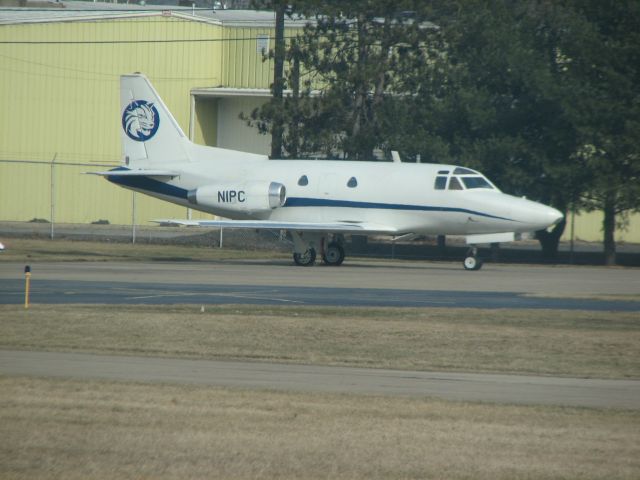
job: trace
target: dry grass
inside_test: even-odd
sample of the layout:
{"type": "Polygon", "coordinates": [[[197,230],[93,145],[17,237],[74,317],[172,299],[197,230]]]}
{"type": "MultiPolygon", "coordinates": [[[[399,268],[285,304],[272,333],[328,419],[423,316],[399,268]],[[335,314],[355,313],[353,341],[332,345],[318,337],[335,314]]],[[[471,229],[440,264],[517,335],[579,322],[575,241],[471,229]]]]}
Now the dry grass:
{"type": "Polygon", "coordinates": [[[129,306],[35,305],[27,312],[20,305],[0,305],[0,348],[50,350],[218,359],[253,359],[282,362],[447,371],[524,373],[612,378],[640,378],[640,319],[636,313],[566,311],[379,308],[208,306],[206,313],[200,313],[200,306],[129,306]]]}
{"type": "Polygon", "coordinates": [[[640,301],[640,294],[570,294],[566,293],[560,294],[534,293],[523,294],[525,297],[538,298],[553,298],[587,300],[617,301],[640,301]]]}
{"type": "Polygon", "coordinates": [[[152,261],[208,261],[215,260],[279,258],[290,257],[280,252],[264,250],[257,251],[210,248],[195,246],[140,244],[78,241],[30,239],[17,238],[5,242],[8,249],[0,254],[0,262],[23,262],[46,261],[64,262],[79,261],[133,261],[137,262],[152,261]]]}
{"type": "Polygon", "coordinates": [[[245,391],[187,386],[171,386],[11,378],[0,378],[0,478],[26,479],[199,478],[287,479],[384,478],[396,479],[427,478],[468,479],[636,479],[640,471],[640,413],[634,412],[543,407],[499,406],[400,398],[245,391]]]}

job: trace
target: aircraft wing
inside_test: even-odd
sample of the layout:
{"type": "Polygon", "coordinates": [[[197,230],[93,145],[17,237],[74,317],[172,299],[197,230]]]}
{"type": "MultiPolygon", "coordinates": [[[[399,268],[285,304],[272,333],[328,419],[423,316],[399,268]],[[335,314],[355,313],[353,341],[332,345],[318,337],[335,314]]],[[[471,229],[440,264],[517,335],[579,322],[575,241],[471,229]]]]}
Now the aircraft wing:
{"type": "Polygon", "coordinates": [[[151,177],[170,177],[172,178],[180,175],[178,172],[167,170],[150,169],[140,170],[113,169],[113,170],[98,172],[85,172],[88,174],[97,175],[107,177],[151,177]]]}
{"type": "Polygon", "coordinates": [[[260,220],[166,220],[155,220],[152,222],[168,225],[175,225],[209,227],[236,229],[253,229],[282,230],[299,231],[322,232],[335,232],[361,234],[368,233],[393,234],[398,232],[395,228],[377,224],[354,222],[339,222],[325,223],[303,222],[295,222],[260,220]]]}

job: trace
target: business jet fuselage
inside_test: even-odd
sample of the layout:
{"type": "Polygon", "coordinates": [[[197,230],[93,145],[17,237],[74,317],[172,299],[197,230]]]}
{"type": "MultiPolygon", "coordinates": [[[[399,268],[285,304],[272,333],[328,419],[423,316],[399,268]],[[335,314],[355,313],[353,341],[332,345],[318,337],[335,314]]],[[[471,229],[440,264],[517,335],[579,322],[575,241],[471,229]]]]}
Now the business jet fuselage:
{"type": "MultiPolygon", "coordinates": [[[[270,160],[265,156],[193,144],[186,137],[147,79],[139,74],[123,76],[121,82],[121,100],[124,165],[116,169],[99,173],[118,185],[177,204],[216,215],[230,220],[162,220],[178,224],[240,228],[289,230],[294,241],[294,260],[301,265],[313,264],[317,251],[329,265],[340,265],[345,255],[337,234],[383,234],[396,236],[405,234],[466,235],[516,233],[531,232],[549,227],[563,218],[559,211],[536,202],[504,194],[480,173],[456,165],[312,160],[270,160]]],[[[478,265],[470,258],[464,266],[474,270],[478,265]]]]}

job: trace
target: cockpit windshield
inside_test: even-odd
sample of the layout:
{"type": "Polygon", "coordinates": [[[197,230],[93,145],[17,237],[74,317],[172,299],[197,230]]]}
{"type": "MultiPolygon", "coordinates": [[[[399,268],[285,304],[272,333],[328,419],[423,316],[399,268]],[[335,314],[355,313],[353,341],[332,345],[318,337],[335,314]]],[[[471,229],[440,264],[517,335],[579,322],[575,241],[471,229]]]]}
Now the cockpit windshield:
{"type": "Polygon", "coordinates": [[[491,189],[493,188],[485,178],[478,176],[467,176],[461,178],[466,188],[469,189],[482,188],[491,189]]]}
{"type": "Polygon", "coordinates": [[[453,173],[457,175],[479,175],[478,172],[465,168],[460,167],[456,167],[453,173]]]}
{"type": "Polygon", "coordinates": [[[437,174],[434,185],[434,190],[460,190],[481,189],[498,190],[483,176],[477,172],[466,168],[456,167],[450,175],[450,170],[440,170],[437,174]]]}

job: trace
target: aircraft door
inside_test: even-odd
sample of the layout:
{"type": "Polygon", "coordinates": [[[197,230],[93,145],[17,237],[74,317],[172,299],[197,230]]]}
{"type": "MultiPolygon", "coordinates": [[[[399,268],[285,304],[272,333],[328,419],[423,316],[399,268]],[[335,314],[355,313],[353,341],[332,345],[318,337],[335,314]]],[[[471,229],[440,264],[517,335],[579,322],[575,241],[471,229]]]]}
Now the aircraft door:
{"type": "Polygon", "coordinates": [[[337,178],[337,174],[325,174],[321,176],[320,181],[318,187],[318,192],[321,198],[331,198],[335,196],[336,192],[337,178]]]}
{"type": "Polygon", "coordinates": [[[330,207],[330,200],[336,200],[338,193],[338,175],[328,173],[330,174],[323,174],[320,178],[318,186],[318,198],[325,201],[321,203],[322,207],[319,213],[319,220],[329,222],[335,220],[333,213],[335,209],[330,207]]]}

